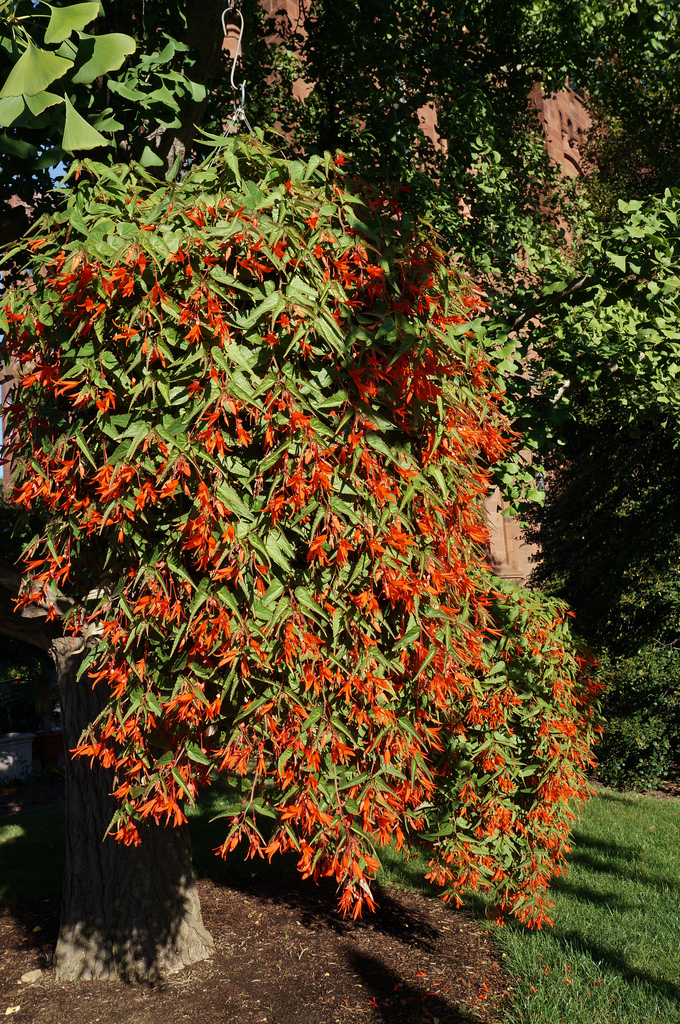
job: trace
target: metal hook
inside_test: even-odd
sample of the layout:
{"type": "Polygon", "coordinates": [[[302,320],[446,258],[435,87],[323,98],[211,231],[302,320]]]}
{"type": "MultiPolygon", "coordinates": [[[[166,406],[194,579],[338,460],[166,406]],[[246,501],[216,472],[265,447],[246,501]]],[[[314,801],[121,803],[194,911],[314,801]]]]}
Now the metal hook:
{"type": "MultiPolygon", "coordinates": [[[[223,10],[221,17],[222,28],[225,39],[227,35],[227,28],[225,20],[225,15],[237,15],[240,20],[240,30],[237,45],[232,64],[230,80],[232,88],[235,92],[238,88],[235,83],[234,77],[238,59],[241,53],[241,47],[244,30],[244,19],[237,0],[232,0],[231,4],[223,10]]],[[[245,99],[245,80],[240,84],[241,96],[241,106],[243,107],[245,99]]]]}
{"type": "MultiPolygon", "coordinates": [[[[245,112],[245,78],[238,87],[234,80],[236,67],[241,50],[242,39],[244,32],[244,20],[240,8],[242,0],[232,0],[229,6],[222,11],[221,22],[224,36],[226,39],[227,33],[226,17],[233,14],[238,15],[240,22],[240,30],[235,54],[232,63],[230,80],[232,88],[235,93],[240,89],[240,103],[235,97],[233,101],[234,111],[223,133],[223,137],[227,138],[240,120],[244,123],[248,131],[252,136],[253,130],[245,112]]],[[[209,162],[208,166],[212,165],[217,155],[216,151],[209,162]]]]}

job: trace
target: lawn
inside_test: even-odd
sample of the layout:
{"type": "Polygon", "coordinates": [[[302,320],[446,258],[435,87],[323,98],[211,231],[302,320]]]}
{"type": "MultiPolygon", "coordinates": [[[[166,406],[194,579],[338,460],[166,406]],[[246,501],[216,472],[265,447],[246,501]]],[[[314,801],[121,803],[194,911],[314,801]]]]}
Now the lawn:
{"type": "MultiPolygon", "coordinates": [[[[514,1024],[676,1024],[680,1019],[680,802],[653,799],[601,790],[580,815],[575,830],[570,875],[553,885],[555,928],[533,933],[513,923],[494,933],[510,972],[517,980],[517,999],[508,1021],[514,1024]]],[[[0,902],[49,895],[58,892],[63,864],[63,804],[31,810],[4,820],[0,827],[0,902]]],[[[217,844],[224,825],[209,820],[220,808],[221,797],[216,793],[191,814],[191,826],[197,875],[227,879],[238,866],[239,875],[252,871],[255,865],[216,863],[211,851],[217,844]]],[[[408,861],[387,850],[381,881],[429,891],[422,879],[422,865],[417,858],[408,861]]],[[[480,901],[471,904],[474,913],[482,914],[480,901]]]]}
{"type": "Polygon", "coordinates": [[[518,980],[518,1000],[512,1024],[644,1024],[676,1024],[680,1019],[680,803],[603,790],[583,811],[575,829],[569,876],[553,884],[555,928],[534,933],[510,925],[496,936],[510,971],[518,980]]]}

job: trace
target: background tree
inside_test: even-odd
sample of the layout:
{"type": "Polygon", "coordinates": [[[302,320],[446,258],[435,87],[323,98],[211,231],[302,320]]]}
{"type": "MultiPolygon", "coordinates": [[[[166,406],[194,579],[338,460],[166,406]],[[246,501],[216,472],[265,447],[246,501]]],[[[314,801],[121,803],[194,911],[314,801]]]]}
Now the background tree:
{"type": "Polygon", "coordinates": [[[677,52],[678,14],[676,5],[654,0],[643,0],[633,4],[595,6],[591,16],[581,20],[585,51],[592,47],[591,61],[581,59],[578,80],[587,92],[587,106],[594,123],[584,146],[585,163],[588,169],[586,188],[598,218],[606,220],[618,217],[618,200],[643,199],[677,185],[680,168],[678,142],[680,135],[680,71],[677,52]]]}
{"type": "Polygon", "coordinates": [[[532,577],[535,584],[569,601],[576,615],[576,629],[601,659],[600,678],[607,684],[602,705],[606,721],[603,739],[598,747],[598,775],[609,784],[645,789],[658,785],[677,761],[680,750],[680,663],[678,647],[678,503],[673,483],[678,477],[678,451],[671,436],[648,421],[632,438],[628,422],[614,419],[607,402],[596,403],[586,393],[584,405],[574,396],[580,415],[563,426],[564,445],[546,462],[551,475],[544,508],[534,518],[543,553],[532,577]]]}
{"type": "Polygon", "coordinates": [[[657,785],[678,759],[677,551],[677,509],[672,495],[677,465],[677,321],[678,315],[677,244],[677,11],[671,4],[647,3],[595,6],[579,27],[592,59],[582,60],[575,77],[584,91],[594,125],[583,145],[586,175],[580,186],[582,227],[575,237],[573,274],[554,280],[515,323],[527,333],[523,351],[537,353],[529,386],[521,381],[516,397],[518,412],[546,454],[550,472],[545,511],[530,514],[542,553],[533,581],[571,602],[576,612],[575,628],[598,652],[606,693],[603,707],[607,724],[598,753],[601,777],[613,784],[645,788],[657,785]],[[540,323],[528,318],[540,309],[540,323]]]}

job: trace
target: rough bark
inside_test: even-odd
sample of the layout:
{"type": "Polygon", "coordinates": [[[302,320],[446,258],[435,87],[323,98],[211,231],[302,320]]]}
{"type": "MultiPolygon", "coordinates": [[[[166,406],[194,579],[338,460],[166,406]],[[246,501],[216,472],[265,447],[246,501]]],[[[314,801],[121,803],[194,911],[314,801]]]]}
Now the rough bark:
{"type": "Polygon", "coordinates": [[[7,592],[0,589],[0,633],[48,652],[55,638],[62,634],[58,623],[45,621],[44,612],[41,617],[29,617],[15,613],[15,606],[13,600],[7,592]]]}
{"type": "MultiPolygon", "coordinates": [[[[66,776],[66,859],[60,931],[54,959],[58,979],[76,981],[94,979],[154,980],[211,955],[214,942],[202,923],[199,900],[192,872],[190,842],[186,826],[171,828],[149,825],[142,832],[142,846],[125,847],[104,835],[115,810],[115,801],[109,795],[113,786],[113,773],[80,758],[68,762],[66,776]]],[[[76,679],[81,652],[68,637],[53,642],[50,652],[55,661],[60,689],[64,735],[67,750],[75,746],[83,730],[101,711],[106,695],[76,679]]]]}
{"type": "MultiPolygon", "coordinates": [[[[222,11],[229,5],[223,0],[194,0],[187,8],[187,28],[183,39],[196,53],[197,59],[190,72],[190,76],[193,81],[206,87],[209,94],[211,83],[217,72],[222,56],[223,34],[221,20],[222,11]]],[[[178,129],[161,132],[157,154],[164,162],[164,172],[168,175],[178,157],[181,165],[195,138],[197,126],[202,123],[208,103],[208,95],[200,102],[186,101],[180,105],[178,116],[181,125],[178,129]]]]}
{"type": "MultiPolygon", "coordinates": [[[[0,561],[0,633],[4,635],[42,649],[48,651],[54,640],[61,635],[62,631],[58,621],[46,621],[46,609],[39,604],[33,604],[17,611],[14,600],[20,589],[22,576],[8,563],[0,561]]],[[[71,602],[55,592],[54,597],[58,611],[65,611],[71,602]]]]}

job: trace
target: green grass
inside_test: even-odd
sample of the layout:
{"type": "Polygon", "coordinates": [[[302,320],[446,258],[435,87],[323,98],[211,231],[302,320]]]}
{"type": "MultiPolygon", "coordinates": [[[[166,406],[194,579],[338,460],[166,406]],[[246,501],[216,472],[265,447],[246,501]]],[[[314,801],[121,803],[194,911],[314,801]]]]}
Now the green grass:
{"type": "MultiPolygon", "coordinates": [[[[513,922],[494,933],[509,971],[516,979],[517,998],[507,1024],[678,1024],[680,1020],[680,803],[654,800],[603,790],[582,812],[575,829],[570,875],[553,885],[555,928],[532,932],[513,922]]],[[[58,893],[63,869],[63,804],[25,812],[0,822],[0,900],[11,902],[23,898],[37,898],[58,893]]],[[[244,863],[237,855],[222,863],[212,852],[224,835],[224,821],[210,821],[229,798],[215,789],[189,815],[196,873],[220,881],[273,870],[278,877],[294,869],[276,860],[270,869],[261,861],[244,863]]],[[[423,880],[425,858],[415,857],[406,861],[392,850],[383,851],[381,881],[433,892],[423,880]]],[[[471,911],[483,914],[480,901],[470,902],[471,911]]]]}
{"type": "Polygon", "coordinates": [[[677,1024],[680,1019],[680,803],[656,800],[604,790],[582,812],[575,829],[569,876],[552,885],[555,927],[537,933],[512,924],[496,933],[508,968],[518,981],[518,998],[511,1019],[514,1024],[677,1024]]]}

